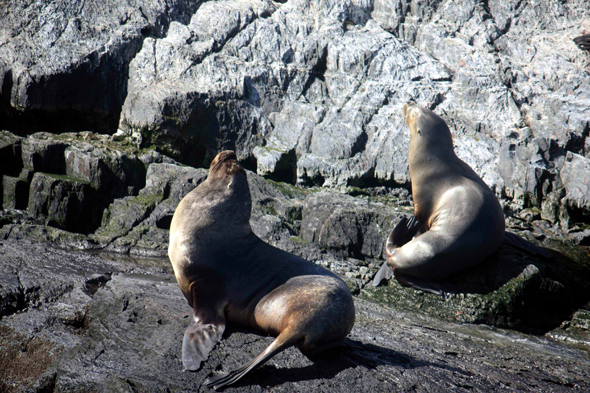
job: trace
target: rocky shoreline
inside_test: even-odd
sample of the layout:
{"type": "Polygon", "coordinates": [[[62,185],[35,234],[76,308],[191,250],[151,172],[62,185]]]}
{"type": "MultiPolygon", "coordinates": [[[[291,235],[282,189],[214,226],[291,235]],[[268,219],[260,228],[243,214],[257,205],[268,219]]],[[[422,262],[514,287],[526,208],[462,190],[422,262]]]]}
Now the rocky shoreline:
{"type": "Polygon", "coordinates": [[[248,176],[253,201],[252,228],[261,239],[332,270],[346,281],[356,301],[357,319],[348,350],[310,361],[296,350],[287,351],[227,391],[590,391],[590,54],[576,46],[572,38],[590,31],[590,3],[583,1],[391,1],[145,0],[65,1],[40,2],[11,0],[0,4],[0,316],[0,391],[204,391],[200,383],[215,371],[228,370],[266,346],[270,338],[232,328],[198,373],[181,372],[180,347],[190,310],[177,287],[166,254],[170,221],[179,200],[206,178],[208,165],[219,150],[234,149],[248,176]],[[394,282],[376,289],[369,283],[384,259],[384,241],[396,222],[414,211],[407,163],[409,134],[401,116],[401,106],[410,99],[433,110],[449,124],[457,154],[481,176],[502,202],[508,230],[546,250],[551,257],[536,256],[505,244],[489,261],[440,285],[444,297],[405,288],[394,282]]]}
{"type": "MultiPolygon", "coordinates": [[[[587,246],[544,220],[535,211],[508,219],[509,229],[550,252],[550,259],[506,245],[483,264],[443,283],[444,297],[402,287],[396,281],[375,289],[370,282],[384,258],[384,240],[397,221],[414,210],[407,188],[306,188],[265,179],[255,173],[247,172],[253,201],[251,224],[256,234],[267,242],[304,257],[339,274],[348,283],[360,314],[351,337],[352,347],[332,360],[307,360],[295,349],[238,384],[235,391],[311,391],[363,389],[376,390],[392,389],[463,390],[487,391],[513,385],[516,390],[585,390],[590,349],[590,259],[587,246]],[[545,365],[530,378],[515,369],[541,363],[545,365]],[[473,357],[457,354],[478,353],[485,358],[478,368],[472,368],[473,357]],[[470,344],[453,342],[460,336],[470,344]],[[518,366],[506,366],[506,358],[518,366]],[[563,364],[554,370],[552,362],[563,364]],[[481,377],[490,372],[495,378],[481,377]],[[424,355],[416,359],[415,351],[424,355]]],[[[230,332],[199,373],[181,373],[180,346],[190,310],[176,284],[166,255],[170,220],[179,200],[207,177],[207,170],[184,166],[152,150],[124,150],[125,144],[99,134],[63,134],[54,140],[41,133],[21,139],[11,135],[10,141],[19,140],[22,158],[41,137],[45,150],[38,148],[25,162],[43,163],[58,143],[65,162],[61,175],[48,173],[58,158],[31,169],[21,168],[32,178],[27,210],[5,208],[0,215],[1,263],[0,324],[5,343],[0,353],[0,362],[7,367],[2,376],[5,391],[84,391],[93,386],[97,391],[177,391],[202,390],[200,383],[215,370],[227,370],[247,356],[235,348],[254,353],[268,340],[252,332],[230,332]],[[96,201],[79,190],[99,194],[116,183],[141,185],[127,188],[131,195],[113,199],[103,213],[100,225],[90,234],[75,232],[80,223],[67,220],[69,209],[47,208],[59,203],[69,208],[71,199],[96,205],[96,201]],[[44,359],[31,373],[19,372],[31,356],[44,359]],[[146,166],[136,172],[125,172],[127,162],[146,166]],[[86,168],[108,168],[98,175],[86,168]],[[156,369],[166,374],[153,380],[156,369]],[[65,160],[75,151],[77,160],[65,160]],[[48,178],[48,186],[37,188],[48,178]],[[119,174],[115,181],[106,175],[119,174]]]]}

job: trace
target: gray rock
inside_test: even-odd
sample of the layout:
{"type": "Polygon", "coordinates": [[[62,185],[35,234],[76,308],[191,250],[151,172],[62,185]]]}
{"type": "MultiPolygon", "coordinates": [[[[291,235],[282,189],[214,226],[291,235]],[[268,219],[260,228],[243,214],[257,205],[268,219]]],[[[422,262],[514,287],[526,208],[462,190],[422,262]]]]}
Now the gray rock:
{"type": "Polygon", "coordinates": [[[0,30],[0,80],[2,98],[0,127],[24,133],[42,130],[66,130],[70,131],[91,130],[113,133],[116,129],[119,113],[126,94],[129,63],[138,51],[145,36],[163,36],[172,21],[177,20],[186,23],[200,3],[186,0],[133,2],[109,0],[97,3],[61,1],[45,3],[11,1],[2,3],[0,10],[2,30],[0,30]]]}
{"type": "Polygon", "coordinates": [[[564,163],[560,173],[561,180],[565,189],[565,196],[562,202],[568,208],[570,219],[569,223],[573,226],[576,222],[581,223],[588,223],[590,216],[590,159],[570,152],[568,152],[564,163]]]}
{"type": "Polygon", "coordinates": [[[25,169],[37,172],[44,172],[59,175],[66,175],[66,168],[64,152],[68,146],[64,141],[54,138],[52,134],[44,132],[40,132],[30,136],[22,141],[22,162],[25,169]]]}
{"type": "Polygon", "coordinates": [[[88,234],[99,225],[102,210],[96,203],[99,198],[97,190],[88,183],[82,180],[69,177],[38,172],[34,176],[30,188],[28,211],[33,216],[46,217],[50,225],[76,232],[88,234]]]}
{"type": "Polygon", "coordinates": [[[372,203],[367,199],[355,198],[350,196],[331,193],[313,193],[306,198],[303,210],[301,228],[301,238],[306,241],[316,243],[321,247],[326,248],[337,255],[341,254],[343,257],[366,258],[383,258],[384,253],[385,240],[393,228],[395,222],[399,220],[403,214],[385,206],[379,203],[372,203]]]}
{"type": "Polygon", "coordinates": [[[116,199],[104,212],[101,227],[90,237],[112,251],[128,253],[133,249],[134,254],[165,255],[167,251],[168,235],[167,231],[176,207],[182,198],[204,180],[207,174],[205,170],[164,163],[153,163],[148,168],[145,182],[146,186],[141,190],[137,196],[129,196],[123,199],[116,199]]]}

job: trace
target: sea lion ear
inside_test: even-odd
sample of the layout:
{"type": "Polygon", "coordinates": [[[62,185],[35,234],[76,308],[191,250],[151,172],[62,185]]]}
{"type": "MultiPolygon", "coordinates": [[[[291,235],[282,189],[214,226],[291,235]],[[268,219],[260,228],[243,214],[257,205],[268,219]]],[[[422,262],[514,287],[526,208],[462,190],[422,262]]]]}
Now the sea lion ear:
{"type": "Polygon", "coordinates": [[[187,370],[194,371],[198,370],[202,362],[207,360],[210,352],[222,336],[225,328],[225,320],[216,324],[206,324],[200,323],[194,316],[185,333],[182,346],[182,358],[183,364],[187,370]]]}

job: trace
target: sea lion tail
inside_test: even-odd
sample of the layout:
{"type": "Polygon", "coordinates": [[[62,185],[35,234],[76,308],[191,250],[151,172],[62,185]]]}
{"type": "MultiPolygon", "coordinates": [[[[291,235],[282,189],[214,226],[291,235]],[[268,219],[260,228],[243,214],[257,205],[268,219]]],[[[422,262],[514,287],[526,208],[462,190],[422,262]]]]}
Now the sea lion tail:
{"type": "Polygon", "coordinates": [[[204,387],[212,387],[216,390],[232,384],[240,379],[250,371],[266,362],[272,357],[283,350],[295,344],[298,339],[288,330],[282,332],[267,348],[251,361],[232,371],[207,378],[204,383],[204,387]]]}
{"type": "Polygon", "coordinates": [[[221,338],[225,328],[225,321],[214,324],[204,324],[199,322],[197,318],[193,317],[184,335],[182,347],[182,358],[183,364],[187,370],[194,371],[198,370],[202,362],[206,360],[210,352],[216,344],[221,338]]]}

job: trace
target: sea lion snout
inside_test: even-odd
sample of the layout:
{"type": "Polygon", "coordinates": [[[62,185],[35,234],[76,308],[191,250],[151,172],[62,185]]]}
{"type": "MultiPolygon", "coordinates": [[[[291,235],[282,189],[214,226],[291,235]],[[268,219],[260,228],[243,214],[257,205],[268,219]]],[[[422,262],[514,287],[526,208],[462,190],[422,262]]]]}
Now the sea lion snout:
{"type": "Polygon", "coordinates": [[[404,104],[402,110],[403,116],[407,123],[408,120],[409,112],[412,107],[416,105],[412,102],[407,102],[409,103],[404,104]]]}
{"type": "Polygon", "coordinates": [[[415,102],[409,102],[403,105],[402,112],[405,120],[411,131],[413,130],[413,125],[415,125],[419,114],[420,113],[422,108],[414,103],[415,102]]]}

